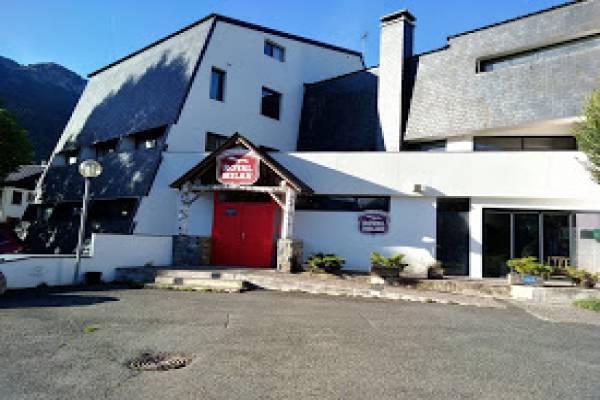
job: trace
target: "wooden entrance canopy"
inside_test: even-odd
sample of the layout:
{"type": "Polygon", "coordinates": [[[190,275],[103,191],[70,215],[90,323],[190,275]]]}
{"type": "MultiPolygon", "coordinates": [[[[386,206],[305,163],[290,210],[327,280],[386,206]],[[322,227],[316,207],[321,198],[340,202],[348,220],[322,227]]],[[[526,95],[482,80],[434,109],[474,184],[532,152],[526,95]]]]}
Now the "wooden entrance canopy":
{"type": "Polygon", "coordinates": [[[227,191],[244,191],[266,193],[283,209],[281,233],[281,239],[290,239],[292,235],[293,219],[295,208],[295,199],[298,194],[314,194],[313,190],[262,149],[256,146],[247,139],[238,133],[234,133],[227,141],[175,181],[169,187],[179,190],[180,202],[178,217],[180,234],[187,234],[187,222],[189,215],[189,208],[202,192],[227,191]],[[219,156],[227,151],[238,148],[246,149],[260,160],[260,172],[258,180],[253,185],[229,184],[220,183],[217,178],[217,163],[219,156]]]}

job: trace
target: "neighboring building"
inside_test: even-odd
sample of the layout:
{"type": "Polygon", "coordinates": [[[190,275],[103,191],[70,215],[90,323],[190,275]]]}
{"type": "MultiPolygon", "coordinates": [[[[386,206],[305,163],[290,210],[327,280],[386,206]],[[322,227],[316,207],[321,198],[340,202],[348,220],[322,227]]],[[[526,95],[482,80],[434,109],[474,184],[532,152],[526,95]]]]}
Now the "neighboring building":
{"type": "Polygon", "coordinates": [[[28,205],[33,202],[34,198],[37,181],[42,173],[44,166],[36,165],[25,165],[20,167],[17,171],[8,175],[0,184],[0,224],[7,224],[11,225],[19,221],[22,217],[28,205]]]}
{"type": "Polygon", "coordinates": [[[175,235],[176,262],[245,266],[285,264],[303,245],[304,257],[314,252],[333,252],[347,259],[347,268],[368,270],[370,252],[404,253],[412,269],[419,272],[438,259],[449,273],[477,278],[506,274],[505,260],[519,256],[562,257],[589,269],[600,268],[600,247],[592,231],[600,226],[600,186],[592,181],[570,132],[590,91],[600,86],[600,0],[573,2],[450,37],[445,48],[421,54],[412,54],[415,19],[407,10],[382,17],[380,63],[378,67],[363,69],[361,54],[223,17],[215,14],[91,75],[91,79],[57,147],[43,184],[39,216],[28,238],[35,243],[43,229],[61,233],[41,245],[47,251],[72,251],[82,184],[75,167],[79,160],[95,156],[107,171],[94,182],[89,231],[175,235]]]}

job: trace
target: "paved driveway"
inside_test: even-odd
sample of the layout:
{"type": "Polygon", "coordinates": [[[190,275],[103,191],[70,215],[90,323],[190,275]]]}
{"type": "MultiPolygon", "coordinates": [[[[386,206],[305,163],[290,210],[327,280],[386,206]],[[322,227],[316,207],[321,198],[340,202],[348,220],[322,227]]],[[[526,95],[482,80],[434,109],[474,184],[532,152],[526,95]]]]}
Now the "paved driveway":
{"type": "Polygon", "coordinates": [[[596,326],[552,323],[539,320],[517,308],[481,309],[475,307],[312,296],[258,291],[241,294],[224,294],[143,290],[109,290],[105,291],[37,294],[12,294],[0,299],[0,399],[284,399],[600,399],[600,329],[596,326]],[[146,350],[176,351],[194,354],[192,366],[177,371],[137,373],[124,368],[126,361],[146,350]],[[93,325],[99,330],[84,334],[84,327],[93,325]]]}

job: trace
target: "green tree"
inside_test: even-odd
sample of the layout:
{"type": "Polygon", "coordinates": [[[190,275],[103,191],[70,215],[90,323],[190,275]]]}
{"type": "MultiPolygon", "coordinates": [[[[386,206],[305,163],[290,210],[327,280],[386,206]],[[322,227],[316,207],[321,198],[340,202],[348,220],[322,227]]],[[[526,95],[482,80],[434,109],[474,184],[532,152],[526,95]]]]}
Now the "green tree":
{"type": "Polygon", "coordinates": [[[584,120],[576,125],[573,131],[578,143],[579,149],[587,155],[589,162],[589,168],[592,175],[595,180],[600,184],[600,89],[595,89],[588,99],[584,108],[584,120]]]}
{"type": "Polygon", "coordinates": [[[19,126],[15,118],[10,112],[3,108],[1,101],[0,104],[0,180],[4,179],[8,174],[17,170],[20,165],[26,164],[31,162],[33,158],[33,148],[28,138],[25,130],[19,126]]]}

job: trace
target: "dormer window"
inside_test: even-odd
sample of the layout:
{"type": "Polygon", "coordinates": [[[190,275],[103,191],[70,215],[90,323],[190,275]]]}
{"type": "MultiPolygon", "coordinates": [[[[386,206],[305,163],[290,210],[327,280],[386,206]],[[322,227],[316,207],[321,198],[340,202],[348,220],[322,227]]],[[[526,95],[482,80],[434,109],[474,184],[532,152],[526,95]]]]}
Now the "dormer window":
{"type": "Polygon", "coordinates": [[[98,157],[102,157],[112,153],[116,151],[118,143],[118,139],[114,139],[108,141],[97,143],[95,146],[96,152],[96,156],[98,157]]]}
{"type": "Polygon", "coordinates": [[[277,60],[281,62],[284,62],[285,58],[285,49],[281,46],[270,41],[265,41],[264,46],[264,54],[277,60]]]}
{"type": "Polygon", "coordinates": [[[64,162],[68,165],[72,165],[77,163],[78,161],[79,155],[79,151],[77,150],[66,150],[61,153],[61,154],[64,158],[64,162]]]}
{"type": "Polygon", "coordinates": [[[511,67],[560,56],[565,56],[579,52],[596,48],[600,46],[600,33],[579,38],[532,49],[478,61],[478,73],[490,72],[511,67]]]}
{"type": "Polygon", "coordinates": [[[147,150],[156,148],[158,146],[159,142],[165,131],[166,127],[160,127],[145,131],[134,134],[135,140],[135,148],[139,150],[147,150]]]}

